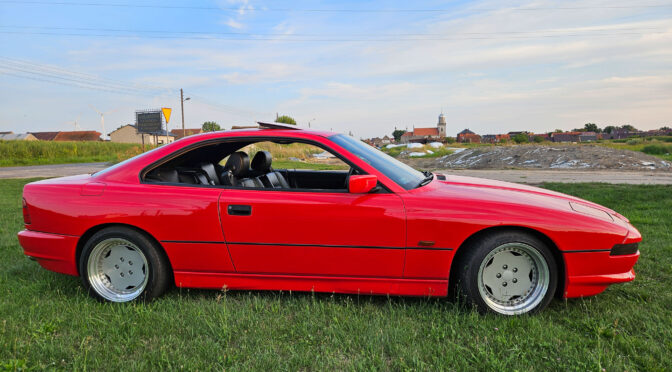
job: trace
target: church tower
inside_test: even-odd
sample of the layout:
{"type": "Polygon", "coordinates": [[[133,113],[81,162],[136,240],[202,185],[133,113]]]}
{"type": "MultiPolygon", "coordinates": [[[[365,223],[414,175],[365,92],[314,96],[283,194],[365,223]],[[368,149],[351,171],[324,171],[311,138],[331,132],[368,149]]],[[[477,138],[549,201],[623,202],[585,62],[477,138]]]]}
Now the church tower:
{"type": "Polygon", "coordinates": [[[446,121],[445,117],[443,113],[441,113],[438,118],[438,122],[437,126],[439,135],[439,137],[444,138],[446,137],[446,121]]]}

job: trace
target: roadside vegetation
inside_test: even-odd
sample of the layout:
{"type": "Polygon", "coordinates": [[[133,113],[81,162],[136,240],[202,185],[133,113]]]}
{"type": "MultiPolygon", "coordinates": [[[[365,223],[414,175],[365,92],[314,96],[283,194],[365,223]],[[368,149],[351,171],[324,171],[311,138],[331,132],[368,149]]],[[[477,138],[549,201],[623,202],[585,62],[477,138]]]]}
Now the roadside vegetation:
{"type": "MultiPolygon", "coordinates": [[[[132,144],[105,142],[63,142],[41,141],[0,141],[0,166],[15,166],[95,162],[118,162],[142,153],[142,146],[138,144],[132,144]]],[[[146,146],[148,151],[152,146],[146,146]]]]}
{"type": "Polygon", "coordinates": [[[632,138],[620,140],[614,140],[602,141],[598,143],[600,145],[614,148],[641,152],[661,158],[665,160],[672,161],[672,136],[663,136],[659,137],[654,137],[632,138]]]}
{"type": "Polygon", "coordinates": [[[556,300],[541,315],[510,318],[491,315],[482,316],[445,299],[319,294],[288,292],[226,291],[173,289],[165,296],[149,304],[100,304],[83,293],[79,279],[49,272],[23,256],[15,234],[22,228],[21,189],[28,180],[0,180],[0,297],[0,370],[145,370],[174,369],[203,370],[603,370],[611,371],[667,370],[672,349],[672,224],[672,187],[592,184],[548,184],[543,187],[583,197],[605,205],[626,215],[643,234],[642,257],[635,268],[638,275],[634,282],[613,286],[599,296],[584,299],[556,300]]]}

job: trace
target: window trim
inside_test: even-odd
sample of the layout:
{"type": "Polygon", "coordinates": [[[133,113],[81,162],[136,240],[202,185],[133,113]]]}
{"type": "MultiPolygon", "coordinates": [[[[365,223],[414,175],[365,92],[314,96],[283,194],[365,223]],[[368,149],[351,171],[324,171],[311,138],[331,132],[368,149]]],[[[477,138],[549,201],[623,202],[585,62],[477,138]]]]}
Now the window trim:
{"type": "MultiPolygon", "coordinates": [[[[165,182],[149,182],[144,179],[148,173],[158,168],[164,164],[195,149],[216,144],[230,142],[245,142],[248,140],[254,140],[250,144],[267,141],[272,142],[282,139],[289,139],[295,142],[303,143],[316,146],[330,153],[338,158],[346,164],[355,169],[362,174],[369,174],[336,151],[327,145],[311,139],[291,137],[255,136],[245,136],[243,137],[229,137],[206,140],[186,146],[149,164],[142,169],[138,175],[140,184],[206,188],[214,188],[226,190],[246,190],[269,191],[300,192],[326,193],[339,194],[350,194],[348,189],[310,189],[288,188],[243,187],[239,186],[215,185],[192,184],[165,182]]],[[[379,180],[377,184],[380,189],[379,193],[393,193],[390,189],[379,180]]]]}

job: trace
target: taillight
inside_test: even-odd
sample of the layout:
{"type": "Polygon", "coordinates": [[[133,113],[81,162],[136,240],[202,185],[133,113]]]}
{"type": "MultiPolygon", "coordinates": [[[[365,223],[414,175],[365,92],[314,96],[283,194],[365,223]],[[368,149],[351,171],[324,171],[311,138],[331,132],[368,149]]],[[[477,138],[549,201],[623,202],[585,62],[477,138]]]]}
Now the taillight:
{"type": "Polygon", "coordinates": [[[24,223],[26,224],[30,224],[31,222],[30,216],[27,203],[25,199],[25,198],[22,199],[23,215],[24,223]]]}

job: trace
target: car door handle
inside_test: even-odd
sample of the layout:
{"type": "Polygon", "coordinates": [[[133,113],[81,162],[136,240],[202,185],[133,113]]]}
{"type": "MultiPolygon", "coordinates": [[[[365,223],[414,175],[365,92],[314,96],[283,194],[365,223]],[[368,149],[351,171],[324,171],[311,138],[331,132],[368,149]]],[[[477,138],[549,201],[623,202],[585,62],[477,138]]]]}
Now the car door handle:
{"type": "Polygon", "coordinates": [[[249,205],[228,205],[227,211],[229,215],[246,216],[252,215],[251,214],[251,206],[249,205]]]}

